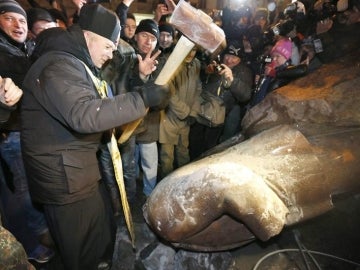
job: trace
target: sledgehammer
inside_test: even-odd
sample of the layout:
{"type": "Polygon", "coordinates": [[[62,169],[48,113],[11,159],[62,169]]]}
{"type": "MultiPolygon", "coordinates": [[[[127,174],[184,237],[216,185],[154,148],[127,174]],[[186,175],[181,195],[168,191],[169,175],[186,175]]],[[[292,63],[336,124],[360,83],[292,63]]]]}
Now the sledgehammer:
{"type": "MultiPolygon", "coordinates": [[[[221,29],[214,23],[210,17],[200,10],[195,9],[189,4],[183,0],[180,0],[178,4],[175,7],[169,22],[184,34],[181,37],[178,41],[173,51],[170,55],[155,81],[155,84],[160,85],[164,85],[168,83],[174,74],[196,43],[212,53],[221,45],[225,45],[225,35],[222,29],[221,29]]],[[[124,212],[126,223],[129,231],[133,247],[135,249],[135,236],[131,213],[126,197],[126,192],[124,184],[120,152],[116,151],[117,158],[114,164],[114,169],[121,196],[121,200],[124,212]]],[[[117,142],[121,144],[127,141],[141,121],[143,119],[138,119],[121,127],[123,131],[117,142]]],[[[170,4],[175,4],[171,1],[166,0],[170,4]]],[[[108,148],[111,149],[111,144],[108,148]]],[[[112,143],[116,144],[116,141],[112,143]]]]}
{"type": "MultiPolygon", "coordinates": [[[[155,81],[155,84],[160,85],[164,85],[168,83],[174,74],[191,50],[197,44],[212,53],[220,47],[225,47],[226,44],[224,31],[213,22],[212,18],[202,11],[193,7],[184,0],[180,0],[176,6],[175,6],[171,16],[169,22],[183,34],[177,42],[173,51],[169,56],[164,66],[155,81]]],[[[141,121],[141,118],[123,126],[123,131],[121,137],[118,139],[118,143],[123,143],[128,140],[135,129],[141,121]]],[[[171,1],[166,1],[170,4],[175,4],[171,1]]]]}
{"type": "Polygon", "coordinates": [[[177,43],[174,49],[157,78],[155,82],[156,84],[163,85],[167,83],[181,64],[188,54],[196,44],[213,53],[220,45],[225,46],[225,36],[224,31],[213,22],[212,18],[202,11],[193,7],[187,2],[183,0],[180,0],[176,6],[170,18],[169,22],[183,34],[177,43]]]}

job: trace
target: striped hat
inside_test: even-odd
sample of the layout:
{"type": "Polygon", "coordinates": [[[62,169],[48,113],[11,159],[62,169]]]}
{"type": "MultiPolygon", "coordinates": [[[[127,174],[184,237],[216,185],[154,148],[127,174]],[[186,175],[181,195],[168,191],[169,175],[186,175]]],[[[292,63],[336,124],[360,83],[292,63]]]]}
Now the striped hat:
{"type": "Polygon", "coordinates": [[[26,12],[25,11],[21,6],[19,3],[14,0],[0,0],[0,14],[3,14],[8,12],[12,12],[20,14],[27,18],[26,12]]]}

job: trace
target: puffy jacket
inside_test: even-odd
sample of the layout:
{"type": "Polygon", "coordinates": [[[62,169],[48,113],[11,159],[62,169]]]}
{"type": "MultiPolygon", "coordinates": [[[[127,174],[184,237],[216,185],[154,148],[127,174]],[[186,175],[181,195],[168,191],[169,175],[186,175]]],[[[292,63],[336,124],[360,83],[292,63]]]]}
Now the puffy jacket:
{"type": "Polygon", "coordinates": [[[183,63],[176,74],[176,76],[170,81],[170,88],[173,94],[170,99],[168,107],[163,111],[160,124],[159,137],[159,142],[177,145],[179,138],[180,131],[186,128],[191,129],[186,119],[189,116],[195,117],[199,106],[199,97],[202,91],[202,87],[199,74],[200,74],[200,61],[195,57],[191,63],[183,63]]]}
{"type": "MultiPolygon", "coordinates": [[[[23,44],[20,44],[13,41],[2,31],[0,29],[0,75],[4,78],[11,78],[17,86],[21,87],[24,78],[30,66],[30,61],[27,56],[26,49],[23,44]]],[[[15,109],[17,110],[12,110],[10,118],[6,115],[7,122],[2,125],[2,129],[10,131],[17,130],[17,132],[20,128],[19,109],[15,109]]]]}

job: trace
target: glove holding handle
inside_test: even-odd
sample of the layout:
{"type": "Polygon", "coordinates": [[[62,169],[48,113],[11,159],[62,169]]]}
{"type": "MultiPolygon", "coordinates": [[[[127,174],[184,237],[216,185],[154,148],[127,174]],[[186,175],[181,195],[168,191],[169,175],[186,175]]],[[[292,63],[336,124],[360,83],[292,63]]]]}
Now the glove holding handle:
{"type": "Polygon", "coordinates": [[[140,94],[143,100],[146,107],[164,109],[168,104],[170,96],[170,92],[168,86],[166,85],[159,85],[152,83],[147,83],[142,86],[137,87],[136,86],[134,90],[140,94]]]}

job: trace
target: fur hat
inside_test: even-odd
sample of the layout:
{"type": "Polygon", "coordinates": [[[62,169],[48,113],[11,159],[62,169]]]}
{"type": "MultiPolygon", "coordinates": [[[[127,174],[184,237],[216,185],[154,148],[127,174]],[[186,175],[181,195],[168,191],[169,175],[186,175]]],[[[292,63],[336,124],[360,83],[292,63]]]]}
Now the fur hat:
{"type": "Polygon", "coordinates": [[[291,58],[292,52],[292,44],[290,40],[286,38],[283,38],[276,42],[272,49],[271,50],[270,54],[277,53],[278,53],[287,59],[287,60],[291,58]]]}
{"type": "Polygon", "coordinates": [[[23,15],[26,19],[27,17],[26,13],[25,11],[18,2],[17,2],[13,0],[0,0],[0,14],[3,14],[7,12],[14,12],[23,15]]]}
{"type": "Polygon", "coordinates": [[[158,40],[159,38],[159,29],[157,24],[154,20],[150,19],[142,19],[136,29],[135,34],[142,32],[146,32],[150,33],[156,37],[158,40]]]}
{"type": "Polygon", "coordinates": [[[44,21],[51,22],[55,22],[55,20],[52,16],[49,11],[43,8],[31,8],[26,11],[27,15],[28,26],[29,30],[31,30],[35,22],[42,20],[44,21]]]}
{"type": "Polygon", "coordinates": [[[81,8],[78,22],[81,29],[90,31],[95,33],[116,43],[119,36],[121,28],[119,19],[115,13],[99,4],[86,4],[81,8]]]}

